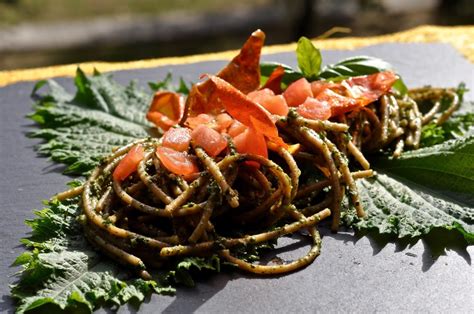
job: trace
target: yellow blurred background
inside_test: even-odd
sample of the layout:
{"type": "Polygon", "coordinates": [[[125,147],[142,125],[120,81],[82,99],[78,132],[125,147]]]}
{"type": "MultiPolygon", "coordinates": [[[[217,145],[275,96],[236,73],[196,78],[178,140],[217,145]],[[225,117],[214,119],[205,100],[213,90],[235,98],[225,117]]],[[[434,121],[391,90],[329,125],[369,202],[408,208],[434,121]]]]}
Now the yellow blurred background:
{"type": "Polygon", "coordinates": [[[472,0],[250,0],[229,1],[209,0],[4,0],[0,0],[0,70],[91,61],[123,61],[170,56],[177,56],[238,48],[251,31],[261,27],[267,34],[267,44],[288,43],[296,40],[303,35],[310,37],[328,36],[335,37],[376,35],[389,33],[427,24],[438,25],[457,25],[474,24],[474,6],[472,0]],[[335,27],[339,27],[337,32],[327,32],[335,27]]]}

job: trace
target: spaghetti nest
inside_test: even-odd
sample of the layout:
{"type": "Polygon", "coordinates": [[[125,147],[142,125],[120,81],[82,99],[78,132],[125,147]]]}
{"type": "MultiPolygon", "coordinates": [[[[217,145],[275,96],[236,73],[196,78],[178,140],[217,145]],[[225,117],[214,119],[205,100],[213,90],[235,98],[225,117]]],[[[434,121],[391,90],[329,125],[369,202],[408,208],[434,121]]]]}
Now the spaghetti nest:
{"type": "Polygon", "coordinates": [[[108,254],[126,264],[139,269],[142,276],[148,277],[146,266],[159,267],[173,257],[187,255],[204,255],[217,253],[227,260],[248,271],[261,274],[273,274],[287,272],[303,267],[315,259],[320,249],[320,237],[314,225],[331,214],[329,209],[311,211],[306,214],[296,209],[291,203],[295,196],[299,170],[293,157],[285,149],[277,152],[286,163],[282,166],[260,156],[231,153],[219,159],[212,159],[199,147],[194,147],[193,152],[198,159],[202,170],[198,177],[189,183],[164,169],[155,153],[160,141],[146,139],[120,149],[106,159],[104,164],[96,168],[85,184],[82,194],[84,214],[84,230],[88,240],[108,254]],[[311,249],[304,257],[285,265],[253,265],[231,255],[232,249],[268,241],[307,228],[311,238],[311,249]],[[145,147],[145,156],[138,166],[137,173],[121,183],[110,176],[117,165],[129,150],[136,144],[145,147]]]}
{"type": "Polygon", "coordinates": [[[452,89],[423,89],[411,90],[409,96],[401,97],[391,94],[385,95],[371,105],[338,118],[340,122],[305,119],[294,110],[276,122],[279,132],[290,148],[273,148],[268,158],[257,155],[236,153],[231,137],[227,137],[229,148],[217,157],[211,158],[202,147],[192,144],[188,153],[199,164],[199,173],[188,179],[166,170],[156,152],[162,145],[162,138],[150,138],[139,140],[115,151],[96,168],[83,186],[58,195],[61,200],[81,193],[83,212],[82,221],[85,234],[90,242],[113,258],[138,270],[142,278],[149,278],[148,267],[163,267],[167,262],[183,256],[203,256],[216,254],[246,271],[258,274],[276,274],[290,272],[308,265],[320,254],[321,240],[315,224],[332,215],[332,230],[336,231],[340,225],[341,205],[345,195],[360,218],[365,215],[354,180],[375,175],[360,149],[371,151],[391,150],[395,156],[400,152],[400,141],[414,148],[419,144],[420,126],[431,121],[442,124],[458,105],[458,98],[452,89]],[[305,256],[291,262],[275,265],[254,264],[233,255],[241,249],[270,241],[306,229],[312,247],[305,256]],[[124,180],[118,180],[112,175],[120,163],[137,146],[143,147],[143,157],[138,163],[134,173],[124,180]],[[421,115],[418,104],[429,107],[425,115],[421,115]],[[441,101],[449,102],[439,114],[441,101]],[[361,169],[351,172],[350,168],[361,169]]]}

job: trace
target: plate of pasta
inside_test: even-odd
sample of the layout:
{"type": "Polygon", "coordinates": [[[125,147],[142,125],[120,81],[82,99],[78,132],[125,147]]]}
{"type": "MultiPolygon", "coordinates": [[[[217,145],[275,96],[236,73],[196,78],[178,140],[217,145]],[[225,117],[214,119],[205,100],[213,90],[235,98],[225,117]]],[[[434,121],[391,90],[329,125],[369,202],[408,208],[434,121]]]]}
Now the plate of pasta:
{"type": "Polygon", "coordinates": [[[178,85],[171,75],[149,85],[151,92],[133,83],[124,87],[97,70],[91,77],[78,69],[74,95],[53,80],[39,82],[34,86],[35,110],[30,116],[41,128],[31,134],[46,141],[38,149],[53,159],[68,165],[67,172],[82,175],[84,179],[72,183],[71,189],[57,194],[48,202],[48,209],[36,218],[32,238],[23,242],[34,250],[23,254],[15,262],[25,268],[19,283],[12,291],[19,301],[19,311],[26,311],[50,305],[66,310],[72,307],[94,310],[103,305],[117,306],[134,300],[142,301],[149,293],[170,294],[178,286],[193,283],[195,272],[213,273],[224,268],[254,278],[287,278],[319,268],[318,255],[324,256],[324,238],[334,239],[352,229],[361,234],[373,232],[407,242],[427,238],[440,230],[468,246],[473,242],[473,121],[472,104],[465,100],[466,85],[410,87],[394,66],[380,58],[366,55],[351,56],[323,66],[322,53],[306,37],[300,39],[292,56],[298,62],[295,66],[260,58],[266,34],[258,30],[253,32],[232,59],[218,70],[200,73],[189,81],[181,78],[178,85]],[[285,239],[297,239],[297,256],[288,259],[277,256],[284,248],[285,239]],[[49,85],[49,93],[40,93],[44,85],[49,85]],[[41,231],[41,226],[50,226],[54,231],[41,231]],[[25,285],[32,280],[34,289],[25,285]]]}

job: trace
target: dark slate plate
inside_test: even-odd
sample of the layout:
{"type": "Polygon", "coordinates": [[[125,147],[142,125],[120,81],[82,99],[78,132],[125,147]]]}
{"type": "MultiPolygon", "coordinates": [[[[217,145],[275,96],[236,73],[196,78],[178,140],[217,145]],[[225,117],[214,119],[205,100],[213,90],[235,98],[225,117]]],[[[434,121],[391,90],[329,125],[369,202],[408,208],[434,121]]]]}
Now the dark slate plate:
{"type": "MultiPolygon", "coordinates": [[[[139,310],[144,313],[167,312],[373,312],[470,312],[474,307],[474,272],[470,262],[474,252],[473,246],[466,249],[453,247],[441,253],[433,251],[423,240],[411,246],[388,242],[380,242],[368,237],[358,239],[349,232],[343,232],[335,235],[323,230],[324,239],[321,257],[305,269],[283,277],[262,278],[235,273],[223,273],[200,280],[196,288],[181,288],[175,297],[153,295],[139,310]]],[[[24,250],[19,244],[19,239],[26,236],[29,230],[24,224],[24,220],[34,217],[31,210],[43,206],[40,201],[64,189],[69,178],[61,174],[63,167],[37,155],[32,148],[39,142],[24,135],[35,127],[25,116],[31,109],[30,93],[34,83],[27,82],[11,85],[0,89],[0,195],[2,218],[0,222],[0,271],[2,300],[0,304],[0,311],[14,311],[12,301],[9,297],[9,285],[17,279],[12,275],[19,269],[9,266],[17,255],[24,250]]],[[[470,90],[474,90],[474,67],[450,46],[441,44],[384,44],[350,51],[323,51],[325,63],[331,63],[346,57],[363,54],[381,57],[393,64],[410,87],[427,85],[442,86],[455,86],[463,80],[470,90]]],[[[226,62],[216,61],[139,70],[121,71],[114,73],[114,77],[124,84],[135,78],[141,84],[163,78],[170,69],[177,77],[182,76],[187,81],[196,81],[201,73],[215,73],[226,62]]],[[[293,52],[263,56],[266,61],[279,61],[294,66],[296,62],[293,52]]],[[[57,79],[71,90],[72,80],[68,79],[57,79]]],[[[134,311],[134,308],[125,306],[120,311],[134,311]]],[[[474,99],[472,93],[467,96],[470,100],[474,99]]],[[[307,249],[301,246],[298,251],[307,249]]]]}

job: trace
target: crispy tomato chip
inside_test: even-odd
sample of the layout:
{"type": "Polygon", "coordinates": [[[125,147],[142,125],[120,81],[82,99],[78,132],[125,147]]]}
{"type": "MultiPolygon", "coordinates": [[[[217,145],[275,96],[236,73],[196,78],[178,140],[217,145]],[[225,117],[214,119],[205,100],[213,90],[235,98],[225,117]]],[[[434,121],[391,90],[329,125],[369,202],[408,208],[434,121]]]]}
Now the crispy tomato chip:
{"type": "Polygon", "coordinates": [[[187,113],[189,117],[193,117],[202,114],[211,114],[213,115],[221,113],[223,109],[221,105],[213,103],[210,103],[209,99],[212,94],[213,90],[213,85],[206,80],[206,81],[195,84],[192,87],[187,98],[186,103],[187,113]]]}
{"type": "Polygon", "coordinates": [[[267,88],[271,90],[277,95],[282,93],[282,90],[281,85],[283,77],[285,73],[284,68],[281,66],[277,66],[271,74],[268,79],[262,87],[261,89],[263,89],[267,88]]]}
{"type": "Polygon", "coordinates": [[[345,96],[335,92],[330,88],[324,90],[314,98],[321,102],[325,102],[329,105],[331,112],[331,117],[339,115],[353,110],[362,106],[357,99],[350,97],[345,96]]]}
{"type": "Polygon", "coordinates": [[[352,94],[352,97],[360,99],[361,105],[364,106],[376,100],[380,97],[388,92],[391,88],[398,78],[394,72],[387,71],[377,73],[365,76],[361,76],[350,78],[345,81],[349,87],[348,92],[352,94]]]}
{"type": "Polygon", "coordinates": [[[248,127],[254,127],[257,131],[270,138],[278,137],[278,132],[277,128],[272,120],[270,115],[264,108],[252,101],[245,95],[241,92],[225,81],[215,76],[209,76],[209,80],[215,85],[212,97],[217,102],[221,103],[224,108],[232,117],[248,127]]]}
{"type": "Polygon", "coordinates": [[[335,116],[346,113],[365,106],[375,101],[388,92],[391,88],[398,78],[394,72],[386,71],[364,76],[353,77],[342,81],[339,83],[334,83],[323,81],[311,82],[311,89],[315,99],[327,102],[331,108],[331,116],[335,116]]]}
{"type": "Polygon", "coordinates": [[[241,49],[239,54],[224,68],[217,74],[217,76],[228,82],[243,93],[246,94],[258,88],[260,84],[260,57],[265,38],[264,31],[258,30],[253,32],[241,49]]]}
{"type": "MultiPolygon", "coordinates": [[[[224,68],[216,76],[224,80],[241,92],[245,94],[257,89],[260,84],[260,61],[261,49],[263,46],[265,35],[261,30],[256,30],[248,39],[241,49],[239,54],[224,68]]],[[[195,84],[192,87],[186,102],[189,116],[194,116],[203,113],[216,115],[222,112],[223,108],[222,104],[210,101],[211,96],[215,85],[209,80],[195,84]]]]}
{"type": "Polygon", "coordinates": [[[148,120],[164,130],[168,130],[172,126],[178,123],[184,113],[184,98],[179,94],[174,92],[166,91],[158,91],[154,96],[150,107],[146,116],[148,120]]]}

